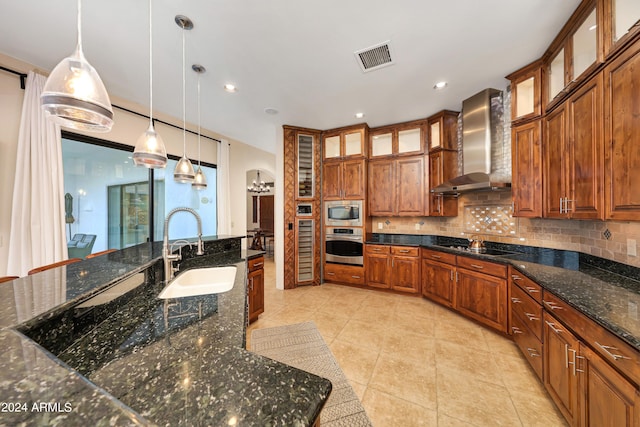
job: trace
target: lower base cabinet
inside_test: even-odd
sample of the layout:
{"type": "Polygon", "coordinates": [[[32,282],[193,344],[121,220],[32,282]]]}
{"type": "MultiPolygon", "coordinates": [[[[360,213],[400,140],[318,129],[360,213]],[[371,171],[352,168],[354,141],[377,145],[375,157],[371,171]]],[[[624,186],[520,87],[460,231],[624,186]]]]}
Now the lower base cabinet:
{"type": "Polygon", "coordinates": [[[264,312],[264,257],[259,257],[248,260],[247,290],[248,308],[248,321],[250,323],[258,319],[258,316],[264,312]]]}
{"type": "Polygon", "coordinates": [[[329,263],[325,263],[324,268],[324,277],[325,281],[358,285],[365,285],[365,280],[364,267],[362,266],[339,264],[329,263]]]}
{"type": "Polygon", "coordinates": [[[448,307],[453,307],[455,298],[456,255],[434,251],[426,249],[422,249],[422,268],[421,281],[422,295],[430,299],[448,307]]]}
{"type": "Polygon", "coordinates": [[[377,288],[388,289],[405,293],[420,294],[420,250],[418,247],[396,246],[374,245],[367,245],[365,249],[366,285],[377,288]]]}

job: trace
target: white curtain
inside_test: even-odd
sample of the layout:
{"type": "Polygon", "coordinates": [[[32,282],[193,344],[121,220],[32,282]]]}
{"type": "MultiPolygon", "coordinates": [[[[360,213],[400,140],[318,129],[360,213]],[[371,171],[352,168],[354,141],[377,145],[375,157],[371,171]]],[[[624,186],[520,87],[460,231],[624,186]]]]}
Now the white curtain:
{"type": "Polygon", "coordinates": [[[7,274],[25,276],[30,269],[67,259],[67,250],[64,226],[64,199],[61,136],[59,127],[48,120],[40,105],[40,96],[46,81],[46,77],[30,71],[27,78],[20,124],[13,198],[7,274]]]}
{"type": "Polygon", "coordinates": [[[217,235],[227,235],[231,234],[231,228],[230,223],[231,219],[230,200],[230,182],[229,159],[229,145],[226,140],[222,140],[218,145],[217,152],[217,235]]]}

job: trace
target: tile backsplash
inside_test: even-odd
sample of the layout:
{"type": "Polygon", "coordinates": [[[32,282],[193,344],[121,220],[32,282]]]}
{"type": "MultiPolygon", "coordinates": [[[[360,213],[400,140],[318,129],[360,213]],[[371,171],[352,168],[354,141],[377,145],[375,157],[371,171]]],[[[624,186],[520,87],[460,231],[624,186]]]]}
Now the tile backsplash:
{"type": "MultiPolygon", "coordinates": [[[[511,192],[479,192],[462,195],[459,199],[459,216],[450,218],[418,217],[373,217],[371,230],[376,233],[415,234],[428,234],[458,237],[469,237],[475,233],[485,240],[491,241],[578,251],[630,265],[640,267],[640,256],[627,256],[628,239],[636,241],[636,247],[640,241],[640,222],[616,221],[541,219],[513,218],[507,223],[509,217],[505,215],[505,210],[511,208],[511,192]],[[484,225],[482,232],[476,230],[484,225]],[[611,235],[606,238],[606,229],[611,235]],[[383,228],[379,229],[378,224],[382,224],[383,228]]],[[[640,255],[640,250],[635,251],[640,255]]]]}

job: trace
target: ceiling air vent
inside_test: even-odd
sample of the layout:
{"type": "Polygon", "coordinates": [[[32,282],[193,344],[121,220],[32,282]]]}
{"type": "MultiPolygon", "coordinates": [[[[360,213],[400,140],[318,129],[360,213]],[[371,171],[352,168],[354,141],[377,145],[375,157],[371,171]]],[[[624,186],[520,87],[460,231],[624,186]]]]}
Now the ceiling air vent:
{"type": "Polygon", "coordinates": [[[394,63],[392,56],[391,42],[389,40],[379,44],[354,52],[357,60],[363,72],[373,71],[386,66],[393,65],[394,63]]]}

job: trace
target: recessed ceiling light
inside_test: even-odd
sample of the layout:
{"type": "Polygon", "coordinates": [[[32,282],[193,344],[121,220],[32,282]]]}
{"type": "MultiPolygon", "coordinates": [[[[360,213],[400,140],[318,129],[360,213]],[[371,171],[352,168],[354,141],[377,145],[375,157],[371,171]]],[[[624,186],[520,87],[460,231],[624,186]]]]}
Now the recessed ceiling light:
{"type": "Polygon", "coordinates": [[[440,81],[435,84],[433,88],[437,90],[440,90],[446,88],[448,85],[446,81],[440,81]]]}
{"type": "Polygon", "coordinates": [[[356,118],[360,118],[359,119],[364,117],[365,115],[364,113],[358,112],[360,113],[356,113],[355,116],[356,118]]]}
{"type": "Polygon", "coordinates": [[[264,111],[267,114],[271,115],[275,115],[279,113],[279,111],[277,109],[273,108],[265,108],[264,111]]]}
{"type": "Polygon", "coordinates": [[[224,90],[228,92],[233,93],[237,92],[237,89],[235,85],[231,84],[225,84],[224,86],[224,90]]]}

